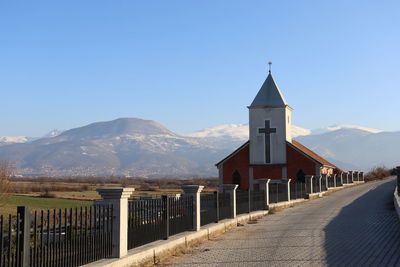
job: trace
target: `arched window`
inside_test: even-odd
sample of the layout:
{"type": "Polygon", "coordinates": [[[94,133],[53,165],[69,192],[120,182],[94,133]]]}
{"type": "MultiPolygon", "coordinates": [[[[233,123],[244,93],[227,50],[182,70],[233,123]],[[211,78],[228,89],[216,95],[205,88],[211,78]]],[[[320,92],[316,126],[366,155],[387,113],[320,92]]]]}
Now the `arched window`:
{"type": "Polygon", "coordinates": [[[238,189],[240,189],[241,185],[241,177],[240,173],[236,170],[235,170],[232,175],[232,184],[238,184],[238,189]]]}

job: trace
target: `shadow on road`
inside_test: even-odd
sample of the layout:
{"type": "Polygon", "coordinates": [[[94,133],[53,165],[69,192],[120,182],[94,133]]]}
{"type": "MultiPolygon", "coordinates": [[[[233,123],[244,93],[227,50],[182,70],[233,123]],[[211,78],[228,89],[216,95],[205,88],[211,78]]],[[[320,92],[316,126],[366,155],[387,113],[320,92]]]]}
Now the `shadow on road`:
{"type": "Polygon", "coordinates": [[[391,180],[371,190],[342,209],[338,215],[325,227],[325,242],[324,246],[327,254],[326,259],[329,266],[400,266],[400,222],[393,205],[393,193],[395,186],[395,181],[391,180]]]}

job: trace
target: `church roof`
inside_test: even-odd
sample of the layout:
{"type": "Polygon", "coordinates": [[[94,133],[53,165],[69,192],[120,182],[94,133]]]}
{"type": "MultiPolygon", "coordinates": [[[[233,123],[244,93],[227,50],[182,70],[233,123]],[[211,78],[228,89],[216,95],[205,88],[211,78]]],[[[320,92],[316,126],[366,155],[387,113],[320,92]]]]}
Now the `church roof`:
{"type": "Polygon", "coordinates": [[[288,105],[285,99],[275,81],[271,73],[272,72],[270,72],[267,78],[261,87],[259,91],[250,106],[250,107],[263,106],[286,106],[288,105]]]}
{"type": "Polygon", "coordinates": [[[299,151],[303,153],[314,160],[315,161],[316,161],[322,165],[331,167],[336,168],[337,168],[335,165],[326,160],[322,157],[317,154],[306,147],[298,142],[294,140],[292,140],[292,143],[286,142],[290,145],[299,151]]]}

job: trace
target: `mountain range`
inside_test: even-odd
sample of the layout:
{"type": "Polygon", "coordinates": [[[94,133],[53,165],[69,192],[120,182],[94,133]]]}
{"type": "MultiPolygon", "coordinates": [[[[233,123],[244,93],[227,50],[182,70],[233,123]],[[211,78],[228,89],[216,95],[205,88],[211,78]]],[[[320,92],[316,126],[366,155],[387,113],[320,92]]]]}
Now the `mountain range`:
{"type": "MultiPolygon", "coordinates": [[[[109,176],[162,177],[185,177],[217,176],[217,171],[214,164],[229,154],[248,139],[248,124],[225,124],[186,134],[176,134],[154,121],[135,118],[121,118],[111,121],[94,123],[62,132],[55,130],[40,138],[18,137],[0,137],[0,158],[5,158],[17,162],[17,174],[28,175],[73,176],[109,176]]],[[[364,127],[347,125],[337,125],[329,127],[311,130],[292,125],[292,134],[294,138],[341,168],[366,170],[377,165],[395,166],[400,160],[400,132],[385,132],[364,127]]]]}

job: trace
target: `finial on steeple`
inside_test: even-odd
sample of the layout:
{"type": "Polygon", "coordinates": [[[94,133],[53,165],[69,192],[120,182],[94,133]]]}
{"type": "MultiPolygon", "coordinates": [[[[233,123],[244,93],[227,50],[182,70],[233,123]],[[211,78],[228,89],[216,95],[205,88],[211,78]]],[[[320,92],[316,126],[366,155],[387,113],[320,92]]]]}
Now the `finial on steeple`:
{"type": "Polygon", "coordinates": [[[272,62],[270,61],[268,62],[269,68],[269,73],[271,73],[271,68],[272,62]]]}

